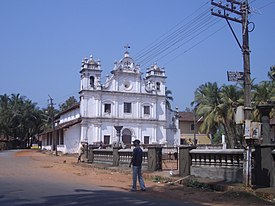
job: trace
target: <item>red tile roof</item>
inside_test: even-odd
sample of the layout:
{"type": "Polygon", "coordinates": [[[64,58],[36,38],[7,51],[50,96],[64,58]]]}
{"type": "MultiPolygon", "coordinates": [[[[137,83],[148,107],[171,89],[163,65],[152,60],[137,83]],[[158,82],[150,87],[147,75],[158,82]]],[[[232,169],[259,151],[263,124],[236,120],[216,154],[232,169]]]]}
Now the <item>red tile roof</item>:
{"type": "Polygon", "coordinates": [[[180,116],[179,120],[182,121],[194,121],[194,114],[191,112],[179,112],[179,116],[180,116]]]}

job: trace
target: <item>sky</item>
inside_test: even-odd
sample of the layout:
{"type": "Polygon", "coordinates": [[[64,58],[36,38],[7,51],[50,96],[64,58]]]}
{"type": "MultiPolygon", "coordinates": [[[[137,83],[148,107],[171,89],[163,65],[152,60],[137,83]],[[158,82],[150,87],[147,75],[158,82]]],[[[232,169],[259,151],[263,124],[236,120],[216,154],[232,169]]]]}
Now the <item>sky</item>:
{"type": "MultiPolygon", "coordinates": [[[[140,65],[143,74],[149,66],[155,63],[166,70],[166,84],[174,99],[172,103],[173,108],[178,107],[181,112],[187,107],[191,108],[190,104],[194,98],[194,92],[199,86],[208,82],[217,82],[219,86],[226,84],[236,84],[227,80],[227,71],[243,71],[242,53],[229,27],[224,19],[211,15],[210,8],[212,7],[209,1],[205,0],[188,1],[183,0],[44,0],[0,0],[0,95],[7,94],[20,94],[37,103],[40,108],[45,108],[49,102],[49,96],[53,98],[56,107],[66,101],[70,96],[75,96],[77,100],[80,87],[80,68],[83,58],[92,55],[95,60],[100,59],[102,67],[102,83],[114,66],[114,62],[121,59],[125,51],[124,45],[129,45],[130,56],[140,65]]],[[[270,67],[275,64],[275,0],[250,0],[251,13],[249,17],[249,34],[251,73],[251,78],[255,78],[256,83],[267,79],[267,73],[270,67]]],[[[242,42],[241,23],[230,22],[240,42],[242,42]]],[[[225,4],[225,0],[221,2],[225,4]]]]}

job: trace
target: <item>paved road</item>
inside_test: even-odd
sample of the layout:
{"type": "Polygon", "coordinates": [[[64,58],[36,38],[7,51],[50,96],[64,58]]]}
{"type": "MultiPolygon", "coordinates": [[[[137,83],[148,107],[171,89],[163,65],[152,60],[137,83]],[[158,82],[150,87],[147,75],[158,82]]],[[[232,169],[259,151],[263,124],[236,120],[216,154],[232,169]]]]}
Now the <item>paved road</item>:
{"type": "Polygon", "coordinates": [[[98,205],[102,206],[107,205],[113,206],[130,205],[160,206],[169,205],[187,205],[194,206],[196,204],[173,200],[156,198],[145,195],[141,192],[132,192],[120,191],[98,187],[79,182],[72,181],[68,181],[59,174],[55,173],[49,173],[47,169],[36,166],[35,162],[31,157],[25,156],[26,157],[15,156],[16,151],[7,151],[3,152],[0,152],[0,206],[12,206],[35,205],[40,206],[45,205],[50,206],[54,205],[58,206],[69,205],[81,206],[88,205],[98,205]]]}

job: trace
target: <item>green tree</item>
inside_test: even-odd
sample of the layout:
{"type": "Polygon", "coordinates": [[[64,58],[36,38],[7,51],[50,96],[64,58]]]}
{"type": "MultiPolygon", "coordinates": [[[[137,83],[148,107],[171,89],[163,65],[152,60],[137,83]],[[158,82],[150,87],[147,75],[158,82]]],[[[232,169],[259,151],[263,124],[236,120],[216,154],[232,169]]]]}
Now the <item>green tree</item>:
{"type": "MultiPolygon", "coordinates": [[[[274,102],[275,100],[275,66],[271,66],[269,71],[267,74],[268,78],[269,76],[269,81],[263,81],[253,87],[252,93],[252,97],[253,115],[253,120],[258,121],[260,121],[260,113],[257,107],[260,104],[265,104],[269,102],[270,101],[274,102]]],[[[270,117],[273,118],[275,117],[275,109],[273,108],[270,114],[270,117]]]]}
{"type": "Polygon", "coordinates": [[[72,96],[70,97],[65,101],[66,102],[60,105],[59,106],[61,112],[66,110],[76,105],[77,103],[78,105],[78,101],[74,98],[76,97],[72,96]]]}
{"type": "Polygon", "coordinates": [[[0,133],[3,134],[9,141],[9,137],[13,137],[14,141],[20,141],[24,147],[28,144],[30,139],[31,141],[35,135],[41,132],[41,128],[43,123],[41,120],[41,114],[40,110],[35,106],[37,105],[19,94],[13,94],[9,96],[5,94],[0,96],[0,133]]]}
{"type": "Polygon", "coordinates": [[[195,109],[196,115],[204,117],[204,121],[200,127],[199,130],[204,133],[215,135],[219,131],[224,131],[226,136],[226,141],[229,148],[232,148],[236,146],[238,141],[236,135],[237,137],[236,124],[235,126],[234,115],[235,107],[240,104],[241,98],[241,94],[240,89],[236,86],[231,85],[229,86],[223,85],[220,89],[216,82],[212,83],[208,82],[208,83],[201,85],[195,92],[195,99],[192,105],[195,105],[195,109]]]}
{"type": "Polygon", "coordinates": [[[0,96],[0,134],[4,135],[4,136],[8,142],[11,135],[11,131],[10,129],[12,125],[11,124],[11,118],[12,116],[10,106],[10,99],[8,95],[6,94],[0,96]]]}
{"type": "Polygon", "coordinates": [[[275,81],[275,65],[271,66],[268,72],[268,77],[271,79],[269,80],[275,81]]]}
{"type": "Polygon", "coordinates": [[[165,90],[166,104],[166,108],[171,109],[171,105],[170,101],[173,101],[172,92],[166,87],[165,86],[165,90]]]}
{"type": "Polygon", "coordinates": [[[202,116],[204,117],[204,121],[199,129],[202,132],[209,134],[214,134],[216,131],[218,127],[217,120],[217,107],[219,104],[219,98],[220,100],[219,93],[219,88],[217,87],[217,83],[212,83],[208,82],[208,83],[201,85],[195,92],[195,97],[194,102],[191,103],[192,107],[194,104],[194,109],[197,116],[202,116]]]}
{"type": "Polygon", "coordinates": [[[220,91],[220,95],[221,99],[219,107],[219,114],[221,117],[221,125],[225,133],[226,137],[226,141],[229,147],[231,148],[235,148],[236,146],[240,146],[239,143],[242,143],[243,139],[243,134],[242,127],[238,127],[235,122],[235,112],[237,107],[241,105],[243,105],[244,100],[243,99],[243,92],[242,88],[241,88],[236,85],[223,85],[220,91]]]}

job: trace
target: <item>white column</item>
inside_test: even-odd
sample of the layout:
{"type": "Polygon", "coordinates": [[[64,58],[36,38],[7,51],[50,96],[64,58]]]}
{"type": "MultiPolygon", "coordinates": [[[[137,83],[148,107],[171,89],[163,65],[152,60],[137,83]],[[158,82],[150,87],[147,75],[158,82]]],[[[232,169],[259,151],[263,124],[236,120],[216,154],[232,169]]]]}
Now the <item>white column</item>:
{"type": "Polygon", "coordinates": [[[140,99],[137,99],[136,108],[136,116],[137,118],[141,118],[141,112],[142,108],[141,110],[141,104],[140,99]]]}
{"type": "Polygon", "coordinates": [[[98,125],[98,141],[103,141],[101,142],[105,141],[102,139],[102,134],[101,125],[98,125]]]}
{"type": "Polygon", "coordinates": [[[154,125],[152,128],[152,142],[157,143],[157,137],[156,132],[156,128],[154,125]]]}
{"type": "Polygon", "coordinates": [[[137,130],[137,138],[140,139],[144,144],[144,137],[142,136],[142,132],[141,125],[138,125],[137,130]]]}
{"type": "Polygon", "coordinates": [[[87,125],[81,125],[81,134],[80,141],[88,142],[88,135],[87,137],[88,133],[88,130],[87,125]]]}
{"type": "Polygon", "coordinates": [[[99,125],[95,125],[95,138],[96,142],[99,142],[100,141],[99,130],[99,125]]]}
{"type": "Polygon", "coordinates": [[[99,115],[99,110],[98,99],[95,99],[95,116],[98,117],[99,115]]]}
{"type": "Polygon", "coordinates": [[[102,115],[102,104],[101,100],[97,100],[98,106],[98,116],[101,117],[102,115]]]}
{"type": "Polygon", "coordinates": [[[225,135],[222,135],[222,143],[223,149],[226,149],[226,146],[225,135]]]}
{"type": "Polygon", "coordinates": [[[157,112],[156,104],[157,103],[153,102],[152,111],[152,116],[155,120],[157,118],[158,119],[159,118],[157,112]]]}

